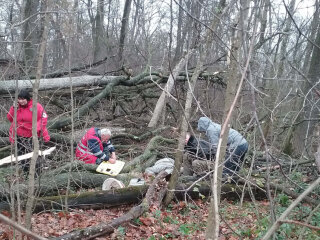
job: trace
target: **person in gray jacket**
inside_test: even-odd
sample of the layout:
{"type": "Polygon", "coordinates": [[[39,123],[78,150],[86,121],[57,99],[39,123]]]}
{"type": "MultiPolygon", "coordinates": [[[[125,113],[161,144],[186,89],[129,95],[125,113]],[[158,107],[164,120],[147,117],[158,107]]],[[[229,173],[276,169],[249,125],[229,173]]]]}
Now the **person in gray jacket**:
{"type": "MultiPolygon", "coordinates": [[[[227,148],[225,166],[223,172],[224,175],[228,174],[229,175],[233,175],[237,171],[238,171],[248,149],[248,143],[244,137],[237,131],[231,128],[230,128],[228,136],[227,144],[227,148]]],[[[218,144],[221,131],[221,125],[212,121],[206,117],[201,117],[198,121],[198,130],[205,132],[208,139],[210,143],[217,146],[218,144]]]]}

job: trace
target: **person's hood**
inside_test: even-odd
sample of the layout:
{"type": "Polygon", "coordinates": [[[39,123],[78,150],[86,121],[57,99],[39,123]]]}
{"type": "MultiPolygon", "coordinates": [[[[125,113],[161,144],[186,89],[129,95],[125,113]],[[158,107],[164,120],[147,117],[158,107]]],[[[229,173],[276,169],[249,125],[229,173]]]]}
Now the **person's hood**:
{"type": "Polygon", "coordinates": [[[198,131],[207,131],[208,128],[211,122],[211,120],[209,118],[205,117],[201,117],[198,121],[198,131]]]}

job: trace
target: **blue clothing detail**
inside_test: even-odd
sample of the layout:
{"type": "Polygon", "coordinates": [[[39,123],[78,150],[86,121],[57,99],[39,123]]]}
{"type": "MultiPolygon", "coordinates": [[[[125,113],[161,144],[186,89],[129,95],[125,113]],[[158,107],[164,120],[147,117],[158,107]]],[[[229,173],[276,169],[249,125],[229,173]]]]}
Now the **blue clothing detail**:
{"type": "MultiPolygon", "coordinates": [[[[109,139],[107,143],[103,143],[103,151],[101,151],[100,146],[98,140],[94,139],[89,139],[88,142],[88,148],[89,148],[91,153],[98,157],[97,161],[96,163],[104,161],[108,161],[110,157],[110,153],[115,152],[115,149],[110,140],[109,139]]],[[[99,133],[99,128],[94,128],[95,132],[95,134],[100,140],[101,138],[101,137],[99,133]]]]}
{"type": "Polygon", "coordinates": [[[102,151],[101,151],[99,142],[97,141],[99,140],[93,139],[89,139],[88,142],[88,148],[89,148],[91,153],[92,153],[97,157],[102,159],[103,160],[107,161],[110,158],[107,158],[106,154],[102,151]]]}
{"type": "MultiPolygon", "coordinates": [[[[198,122],[198,130],[201,131],[205,131],[207,136],[212,144],[218,144],[219,139],[221,131],[221,125],[214,122],[209,119],[210,118],[205,117],[201,117],[198,122]]],[[[247,143],[246,139],[237,131],[231,128],[230,128],[228,136],[227,144],[228,148],[235,149],[236,147],[241,145],[247,143]]]]}
{"type": "MultiPolygon", "coordinates": [[[[223,171],[225,173],[231,175],[236,171],[238,171],[246,153],[248,150],[248,143],[244,137],[237,131],[231,128],[230,129],[228,135],[226,156],[225,167],[223,171]]],[[[217,146],[219,141],[221,130],[221,125],[216,123],[212,121],[206,117],[201,117],[198,122],[198,130],[206,132],[206,136],[207,136],[211,144],[217,146]]]]}

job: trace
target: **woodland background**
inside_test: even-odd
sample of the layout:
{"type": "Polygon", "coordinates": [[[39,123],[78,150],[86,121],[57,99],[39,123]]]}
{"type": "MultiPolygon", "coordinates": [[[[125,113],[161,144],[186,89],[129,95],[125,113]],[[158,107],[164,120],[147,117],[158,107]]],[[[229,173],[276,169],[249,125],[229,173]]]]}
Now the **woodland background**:
{"type": "MultiPolygon", "coordinates": [[[[319,171],[320,167],[319,126],[320,37],[319,16],[319,1],[226,0],[165,0],[161,1],[127,0],[123,1],[101,0],[58,0],[53,2],[44,0],[22,0],[10,1],[2,0],[0,10],[0,53],[1,93],[0,156],[4,157],[14,152],[14,147],[8,141],[9,124],[5,117],[20,88],[26,88],[33,92],[33,98],[44,106],[49,117],[48,129],[51,135],[51,146],[57,146],[55,153],[46,159],[47,172],[62,168],[69,169],[61,182],[67,183],[64,189],[51,187],[50,191],[60,195],[76,193],[86,185],[69,179],[77,179],[73,174],[77,172],[81,179],[94,175],[72,167],[75,144],[87,129],[93,126],[111,128],[114,134],[113,140],[120,159],[135,162],[127,168],[142,164],[143,168],[153,160],[168,156],[176,159],[176,169],[181,167],[184,136],[187,128],[197,134],[195,125],[198,118],[205,115],[215,121],[238,130],[246,137],[250,146],[240,177],[245,180],[239,186],[238,198],[242,204],[245,188],[249,186],[249,193],[256,209],[262,206],[255,202],[250,186],[264,189],[269,212],[262,216],[256,213],[257,225],[264,226],[234,236],[253,239],[264,236],[268,229],[279,239],[319,239],[320,216],[319,209],[319,171]],[[290,219],[297,222],[283,223],[288,215],[281,215],[305,189],[313,191],[305,205],[297,205],[290,219]],[[255,182],[245,181],[259,175],[255,182]],[[273,223],[281,230],[272,229],[273,223]]],[[[23,225],[18,199],[26,202],[26,218],[30,217],[34,206],[33,197],[46,195],[36,185],[41,185],[40,179],[23,181],[14,165],[1,169],[2,199],[11,206],[11,218],[23,225]],[[24,183],[27,187],[26,198],[17,194],[24,183]]],[[[210,199],[208,222],[203,238],[217,238],[223,236],[219,215],[224,215],[222,202],[219,209],[212,205],[220,200],[220,189],[226,187],[214,174],[207,183],[214,195],[210,199]]],[[[173,175],[168,188],[174,189],[178,176],[173,175]]],[[[222,163],[223,152],[216,160],[222,163]]],[[[226,146],[222,139],[222,150],[226,146]]],[[[228,232],[230,238],[235,232],[228,232]]]]}

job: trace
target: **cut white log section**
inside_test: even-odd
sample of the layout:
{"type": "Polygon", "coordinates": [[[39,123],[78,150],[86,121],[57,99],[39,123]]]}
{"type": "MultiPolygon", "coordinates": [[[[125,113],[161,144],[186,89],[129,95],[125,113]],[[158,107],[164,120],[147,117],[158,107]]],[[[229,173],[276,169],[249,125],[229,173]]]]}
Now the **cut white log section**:
{"type": "MultiPolygon", "coordinates": [[[[14,154],[11,155],[0,160],[0,166],[11,163],[16,161],[16,157],[15,159],[14,154]]],[[[39,156],[45,156],[51,154],[56,148],[57,147],[52,147],[43,151],[39,150],[39,156]]],[[[33,152],[32,152],[19,156],[18,157],[18,161],[24,160],[27,159],[32,158],[33,154],[33,152]]]]}
{"type": "MultiPolygon", "coordinates": [[[[111,82],[116,78],[120,78],[117,76],[92,76],[86,75],[82,76],[72,77],[72,86],[74,87],[100,85],[105,85],[111,82]]],[[[39,90],[48,90],[60,88],[70,88],[70,77],[62,77],[64,78],[44,79],[40,79],[39,90]]],[[[0,93],[5,93],[14,92],[16,88],[16,81],[9,80],[1,81],[0,89],[0,93]]],[[[25,89],[32,90],[33,88],[34,80],[18,80],[18,89],[25,89]]]]}

